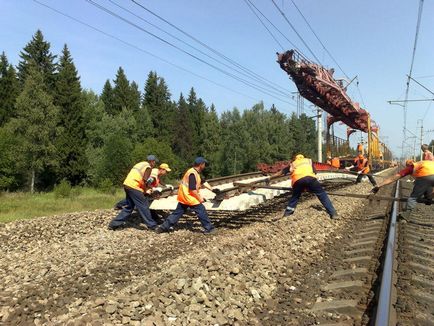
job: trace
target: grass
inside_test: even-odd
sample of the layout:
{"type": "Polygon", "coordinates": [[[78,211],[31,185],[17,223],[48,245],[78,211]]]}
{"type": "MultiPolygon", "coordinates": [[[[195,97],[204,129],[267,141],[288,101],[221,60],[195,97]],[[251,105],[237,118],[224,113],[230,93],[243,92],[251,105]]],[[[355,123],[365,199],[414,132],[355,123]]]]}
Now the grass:
{"type": "Polygon", "coordinates": [[[66,198],[57,198],[53,192],[47,193],[37,193],[33,194],[27,193],[0,193],[0,223],[3,223],[17,220],[28,219],[43,216],[57,215],[70,212],[85,211],[99,209],[105,209],[113,207],[116,202],[124,197],[124,193],[120,188],[114,195],[105,193],[91,188],[83,188],[76,192],[73,191],[71,196],[66,198]]]}

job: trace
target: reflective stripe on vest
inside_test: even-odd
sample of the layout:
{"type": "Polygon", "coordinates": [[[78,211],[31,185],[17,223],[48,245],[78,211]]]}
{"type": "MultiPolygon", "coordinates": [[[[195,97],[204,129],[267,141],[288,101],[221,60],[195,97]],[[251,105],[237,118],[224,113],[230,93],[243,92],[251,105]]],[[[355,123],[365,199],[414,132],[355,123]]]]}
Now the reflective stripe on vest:
{"type": "Polygon", "coordinates": [[[144,175],[146,170],[151,167],[148,162],[139,162],[132,168],[124,181],[123,185],[127,186],[133,189],[139,190],[143,192],[144,185],[143,178],[144,175]]]}
{"type": "Polygon", "coordinates": [[[412,174],[415,178],[429,176],[434,175],[434,161],[420,161],[414,163],[413,172],[412,174]]]}
{"type": "Polygon", "coordinates": [[[291,165],[293,170],[292,175],[291,173],[292,186],[300,179],[304,177],[308,176],[316,178],[315,174],[314,174],[312,166],[312,161],[309,159],[305,158],[293,161],[291,165]]]}
{"type": "Polygon", "coordinates": [[[200,202],[197,198],[192,195],[190,190],[189,187],[189,176],[193,173],[195,177],[196,181],[196,189],[198,192],[201,186],[201,178],[199,174],[196,169],[192,168],[190,168],[184,175],[178,190],[178,194],[177,199],[180,203],[187,205],[192,206],[200,204],[200,202]]]}
{"type": "Polygon", "coordinates": [[[358,171],[363,171],[362,174],[366,174],[370,172],[370,169],[368,163],[367,165],[368,161],[365,157],[363,160],[357,159],[355,161],[356,166],[358,171]],[[366,168],[365,166],[366,163],[366,168]]]}

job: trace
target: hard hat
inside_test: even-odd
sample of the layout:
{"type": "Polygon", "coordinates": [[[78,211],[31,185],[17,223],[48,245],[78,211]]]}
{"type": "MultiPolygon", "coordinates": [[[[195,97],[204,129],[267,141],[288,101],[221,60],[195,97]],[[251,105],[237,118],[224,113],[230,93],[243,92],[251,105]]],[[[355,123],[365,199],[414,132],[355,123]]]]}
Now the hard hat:
{"type": "Polygon", "coordinates": [[[301,154],[297,154],[295,158],[296,160],[300,159],[304,159],[304,156],[301,154]]]}
{"type": "Polygon", "coordinates": [[[408,166],[414,165],[414,161],[411,159],[407,159],[405,163],[407,167],[408,166]]]}
{"type": "Polygon", "coordinates": [[[168,164],[167,163],[163,163],[159,165],[159,169],[163,169],[167,171],[168,172],[172,171],[171,170],[168,164]]]}

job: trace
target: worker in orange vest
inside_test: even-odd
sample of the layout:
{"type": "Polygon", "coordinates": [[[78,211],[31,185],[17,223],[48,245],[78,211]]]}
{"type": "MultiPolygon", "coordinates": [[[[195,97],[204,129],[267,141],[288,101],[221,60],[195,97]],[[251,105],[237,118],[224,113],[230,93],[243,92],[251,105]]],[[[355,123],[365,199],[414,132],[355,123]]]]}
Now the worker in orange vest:
{"type": "Polygon", "coordinates": [[[316,172],[311,159],[305,158],[302,154],[298,154],[288,167],[287,167],[272,176],[278,176],[290,174],[291,175],[292,195],[284,212],[283,217],[291,215],[295,212],[295,209],[302,193],[305,189],[316,195],[332,219],[338,219],[339,217],[327,194],[322,187],[316,177],[316,172]]]}
{"type": "Polygon", "coordinates": [[[331,161],[331,165],[336,168],[339,169],[340,167],[340,161],[339,157],[333,157],[331,161]]]}
{"type": "Polygon", "coordinates": [[[351,170],[355,169],[356,172],[357,170],[358,177],[357,175],[356,183],[360,183],[363,177],[367,176],[372,185],[375,186],[377,185],[376,181],[371,174],[369,174],[370,171],[368,159],[364,157],[364,155],[363,154],[359,154],[357,158],[355,158],[354,163],[352,166],[346,168],[347,170],[351,170]]]}
{"type": "Polygon", "coordinates": [[[200,188],[205,188],[211,191],[214,191],[209,184],[205,182],[203,184],[200,174],[205,168],[208,161],[202,157],[197,157],[194,162],[193,167],[187,170],[183,177],[179,187],[177,197],[178,203],[176,208],[167,218],[163,223],[157,227],[156,232],[159,233],[168,232],[170,228],[176,224],[188,208],[196,213],[204,229],[203,234],[209,234],[214,233],[215,229],[209,218],[205,207],[203,203],[205,199],[200,192],[200,188]]]}
{"type": "Polygon", "coordinates": [[[152,217],[149,207],[149,201],[145,194],[148,188],[147,181],[150,177],[152,172],[152,169],[155,165],[157,158],[153,155],[149,155],[146,161],[139,162],[131,169],[123,183],[126,196],[127,204],[122,210],[110,223],[108,227],[111,230],[115,230],[125,226],[127,221],[135,207],[136,207],[144,223],[149,229],[154,230],[158,224],[156,222],[152,217]]]}
{"type": "Polygon", "coordinates": [[[372,189],[372,192],[376,193],[382,187],[398,180],[408,175],[412,175],[415,179],[413,189],[407,201],[407,210],[401,215],[405,218],[409,218],[416,205],[418,198],[425,196],[425,204],[431,205],[433,197],[434,177],[434,161],[424,161],[414,162],[411,160],[407,160],[406,167],[395,175],[386,179],[377,186],[372,189]]]}

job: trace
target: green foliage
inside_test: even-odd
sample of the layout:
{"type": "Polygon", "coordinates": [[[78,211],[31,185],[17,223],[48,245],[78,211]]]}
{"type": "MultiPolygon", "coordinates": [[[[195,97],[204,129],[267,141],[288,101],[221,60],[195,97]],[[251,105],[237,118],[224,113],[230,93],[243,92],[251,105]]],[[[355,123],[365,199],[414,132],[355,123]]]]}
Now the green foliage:
{"type": "Polygon", "coordinates": [[[55,185],[53,191],[56,198],[65,198],[70,197],[72,191],[72,187],[70,183],[65,179],[63,179],[59,184],[55,185]]]}
{"type": "Polygon", "coordinates": [[[24,89],[17,99],[16,104],[16,118],[13,118],[10,122],[13,131],[22,138],[22,142],[17,149],[23,156],[24,161],[23,164],[31,174],[31,190],[33,190],[33,186],[35,179],[35,174],[40,173],[45,166],[55,166],[57,162],[56,159],[56,149],[54,144],[55,138],[58,133],[58,109],[53,103],[53,98],[44,90],[43,75],[36,66],[30,66],[28,70],[28,75],[24,85],[24,89]]]}
{"type": "Polygon", "coordinates": [[[50,52],[50,43],[45,41],[41,31],[37,30],[31,41],[26,45],[20,54],[21,60],[18,65],[18,77],[22,86],[23,86],[29,74],[30,66],[36,66],[42,74],[43,81],[40,85],[44,85],[45,91],[52,94],[55,88],[55,75],[56,65],[54,61],[57,57],[50,52]]]}
{"type": "Polygon", "coordinates": [[[102,178],[98,185],[98,190],[102,192],[103,193],[114,195],[116,192],[116,188],[113,184],[111,180],[107,178],[102,178]]]}
{"type": "Polygon", "coordinates": [[[19,93],[19,85],[15,69],[8,61],[4,51],[0,57],[0,127],[10,120],[14,114],[14,104],[19,93]]]}
{"type": "Polygon", "coordinates": [[[175,154],[183,160],[189,162],[193,160],[194,150],[193,145],[194,135],[194,131],[188,106],[181,92],[177,107],[176,120],[174,127],[173,140],[172,147],[175,154]]]}
{"type": "Polygon", "coordinates": [[[59,121],[59,134],[56,140],[56,145],[59,164],[57,172],[57,176],[60,180],[66,178],[72,185],[76,185],[85,180],[88,162],[85,154],[86,142],[84,115],[84,102],[79,77],[67,46],[65,45],[60,58],[58,75],[56,81],[56,89],[54,103],[60,108],[59,121]]]}
{"type": "Polygon", "coordinates": [[[22,180],[22,175],[18,163],[20,161],[20,157],[17,153],[17,149],[20,143],[17,137],[14,137],[13,132],[5,128],[0,128],[0,191],[5,190],[16,190],[22,180]]]}

